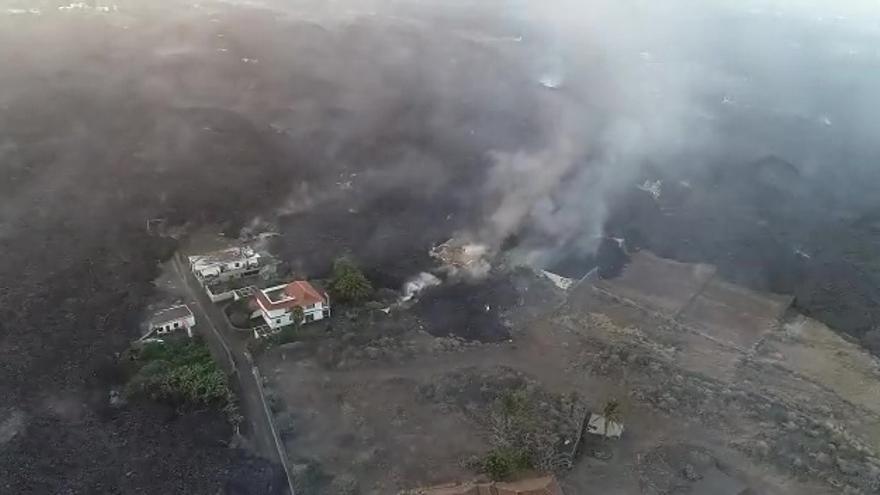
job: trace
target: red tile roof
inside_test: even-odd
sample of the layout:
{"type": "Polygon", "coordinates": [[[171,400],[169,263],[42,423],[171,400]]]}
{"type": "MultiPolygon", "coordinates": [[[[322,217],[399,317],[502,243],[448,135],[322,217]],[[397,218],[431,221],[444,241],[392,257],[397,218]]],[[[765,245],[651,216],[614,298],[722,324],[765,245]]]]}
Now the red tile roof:
{"type": "Polygon", "coordinates": [[[316,288],[306,281],[294,281],[285,288],[285,293],[297,300],[301,301],[306,305],[310,305],[319,302],[326,303],[326,297],[317,291],[316,288]]]}
{"type": "Polygon", "coordinates": [[[326,296],[320,293],[316,288],[306,281],[293,281],[285,286],[283,290],[284,294],[293,299],[284,300],[277,302],[273,302],[265,295],[263,291],[256,291],[256,298],[260,305],[268,311],[283,309],[291,309],[298,306],[304,308],[319,302],[326,304],[328,302],[326,296]]]}

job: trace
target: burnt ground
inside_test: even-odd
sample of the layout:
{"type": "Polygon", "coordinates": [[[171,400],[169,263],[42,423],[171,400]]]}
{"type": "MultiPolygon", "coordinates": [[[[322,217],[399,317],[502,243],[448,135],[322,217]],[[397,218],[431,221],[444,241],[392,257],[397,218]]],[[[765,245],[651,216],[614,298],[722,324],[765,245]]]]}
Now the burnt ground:
{"type": "Polygon", "coordinates": [[[618,200],[618,206],[607,224],[608,231],[626,238],[632,248],[645,247],[664,257],[691,262],[704,262],[716,265],[724,278],[756,289],[794,295],[796,309],[862,341],[870,349],[871,336],[880,324],[880,268],[876,257],[880,243],[875,213],[877,205],[865,204],[860,197],[841,198],[838,191],[824,188],[821,177],[809,177],[794,163],[772,156],[750,162],[735,163],[687,176],[687,186],[677,182],[683,177],[656,173],[651,176],[664,180],[663,192],[656,201],[650,194],[634,188],[618,200]]]}
{"type": "MultiPolygon", "coordinates": [[[[286,447],[305,494],[363,493],[379,495],[478,476],[473,461],[488,451],[493,442],[492,404],[507,391],[524,388],[535,392],[544,420],[557,414],[557,398],[577,399],[576,413],[598,410],[606,399],[616,396],[623,404],[626,430],[621,440],[607,441],[587,435],[570,470],[557,463],[558,475],[566,493],[738,493],[748,488],[754,493],[780,494],[873,493],[880,476],[880,461],[875,457],[877,389],[856,385],[877,375],[865,352],[824,330],[822,339],[833,339],[820,348],[807,323],[796,338],[778,332],[778,314],[767,316],[761,304],[776,304],[776,298],[730,290],[706,295],[718,300],[706,314],[692,314],[684,324],[611,297],[585,282],[566,295],[543,286],[541,278],[532,277],[533,284],[516,287],[526,307],[539,312],[538,318],[519,308],[510,313],[512,342],[489,344],[432,336],[418,327],[417,306],[357,318],[340,326],[335,321],[332,332],[307,330],[300,341],[269,350],[259,358],[286,447]],[[776,324],[756,336],[748,332],[772,318],[776,324]],[[730,344],[737,338],[719,338],[720,332],[752,340],[745,346],[730,344]],[[720,324],[714,333],[688,325],[720,324]],[[758,356],[748,348],[760,337],[758,356]],[[530,293],[550,291],[540,298],[530,293]],[[859,362],[858,371],[847,363],[859,362]]],[[[694,268],[685,266],[681,272],[664,275],[671,285],[694,268]]],[[[659,285],[648,273],[637,286],[649,290],[659,285]]],[[[620,289],[613,280],[599,282],[613,292],[620,289]]],[[[571,408],[564,406],[561,417],[572,418],[571,408]]]]}
{"type": "Polygon", "coordinates": [[[453,336],[469,341],[496,342],[509,339],[510,333],[508,326],[501,319],[499,314],[518,304],[521,299],[515,287],[507,277],[493,277],[480,282],[460,282],[427,289],[419,298],[414,310],[424,323],[426,332],[438,337],[453,336]]]}
{"type": "Polygon", "coordinates": [[[71,90],[70,97],[56,97],[53,116],[33,115],[37,100],[4,113],[0,123],[4,136],[21,144],[14,158],[20,168],[7,192],[4,216],[0,270],[3,292],[0,388],[7,403],[24,412],[24,427],[0,449],[0,477],[10,493],[88,492],[161,493],[214,493],[233,473],[252,485],[253,470],[230,471],[230,467],[249,462],[244,454],[226,446],[232,430],[219,412],[180,415],[133,404],[110,416],[104,416],[110,386],[119,384],[101,378],[99,371],[137,336],[141,310],[154,290],[150,282],[157,276],[157,262],[171,254],[174,244],[146,236],[145,219],[155,217],[235,220],[228,202],[260,184],[260,179],[239,170],[240,161],[271,161],[272,146],[243,120],[225,112],[184,112],[143,107],[119,100],[116,119],[106,119],[107,112],[88,113],[78,109],[88,95],[71,90]],[[195,140],[182,156],[162,158],[166,172],[156,172],[157,163],[112,155],[117,150],[71,143],[47,141],[31,134],[50,118],[67,131],[73,128],[113,141],[123,148],[136,149],[144,136],[143,126],[153,127],[159,119],[187,129],[209,123],[236,129],[235,136],[208,136],[195,140]],[[235,189],[203,190],[204,182],[225,170],[241,178],[235,189]],[[69,402],[73,412],[59,412],[47,405],[59,400],[69,402]],[[213,170],[195,169],[200,157],[212,157],[213,170]],[[136,170],[118,172],[119,159],[136,170]],[[46,160],[35,151],[59,157],[57,161],[46,160]],[[150,191],[166,191],[161,198],[150,191]]]}

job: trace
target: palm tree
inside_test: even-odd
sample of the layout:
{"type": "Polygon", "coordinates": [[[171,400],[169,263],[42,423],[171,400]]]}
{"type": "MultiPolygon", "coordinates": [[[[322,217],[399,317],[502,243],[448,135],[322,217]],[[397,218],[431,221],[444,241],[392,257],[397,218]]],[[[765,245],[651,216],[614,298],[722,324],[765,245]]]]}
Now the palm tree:
{"type": "Polygon", "coordinates": [[[299,328],[302,324],[304,319],[304,309],[300,306],[294,306],[292,314],[292,318],[293,324],[295,328],[299,328]]]}
{"type": "Polygon", "coordinates": [[[604,430],[603,434],[605,438],[608,438],[608,430],[610,424],[622,425],[622,410],[620,402],[614,398],[609,398],[604,404],[602,408],[602,414],[604,418],[604,430]]]}

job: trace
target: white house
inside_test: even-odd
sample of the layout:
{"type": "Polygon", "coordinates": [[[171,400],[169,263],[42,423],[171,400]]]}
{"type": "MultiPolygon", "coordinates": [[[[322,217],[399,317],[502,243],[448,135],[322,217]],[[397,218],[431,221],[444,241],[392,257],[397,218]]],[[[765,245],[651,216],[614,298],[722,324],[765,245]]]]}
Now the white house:
{"type": "Polygon", "coordinates": [[[195,319],[193,314],[187,305],[179,305],[159,311],[152,316],[148,321],[149,329],[154,333],[162,335],[181,330],[186,330],[188,336],[192,337],[192,329],[195,325],[195,319]]]}
{"type": "Polygon", "coordinates": [[[261,255],[249,247],[236,247],[201,255],[190,256],[189,260],[193,273],[202,281],[224,281],[245,276],[259,274],[261,255]]]}
{"type": "Polygon", "coordinates": [[[256,278],[268,278],[274,274],[277,267],[277,261],[273,257],[263,253],[258,253],[249,247],[236,247],[202,255],[190,256],[189,261],[193,272],[204,288],[212,302],[219,302],[234,298],[234,291],[254,284],[256,278]]]}
{"type": "Polygon", "coordinates": [[[307,281],[294,281],[286,284],[255,291],[254,299],[260,314],[268,326],[273,330],[295,323],[293,317],[295,308],[300,307],[303,312],[303,324],[324,319],[330,316],[330,304],[328,295],[319,291],[307,281]]]}

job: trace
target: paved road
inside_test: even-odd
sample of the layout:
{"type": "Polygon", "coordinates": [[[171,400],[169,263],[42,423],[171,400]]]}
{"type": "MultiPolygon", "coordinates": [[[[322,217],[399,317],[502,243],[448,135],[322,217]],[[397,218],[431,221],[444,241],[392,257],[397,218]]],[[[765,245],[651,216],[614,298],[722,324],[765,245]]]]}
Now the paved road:
{"type": "Polygon", "coordinates": [[[246,352],[246,341],[229,324],[221,309],[211,302],[195,277],[182,260],[180,255],[175,255],[173,262],[174,271],[185,288],[192,304],[190,306],[196,318],[196,327],[204,337],[214,357],[228,372],[233,374],[238,382],[240,405],[244,420],[241,431],[250,442],[255,452],[284,466],[273,428],[263,401],[261,389],[258,384],[256,376],[258,372],[246,352]],[[233,364],[230,369],[230,360],[233,364]]]}

